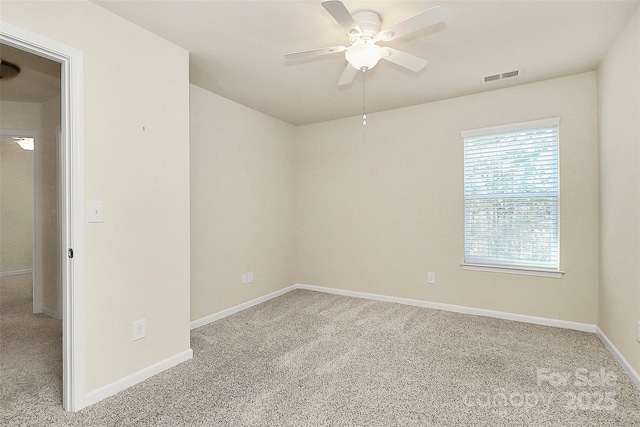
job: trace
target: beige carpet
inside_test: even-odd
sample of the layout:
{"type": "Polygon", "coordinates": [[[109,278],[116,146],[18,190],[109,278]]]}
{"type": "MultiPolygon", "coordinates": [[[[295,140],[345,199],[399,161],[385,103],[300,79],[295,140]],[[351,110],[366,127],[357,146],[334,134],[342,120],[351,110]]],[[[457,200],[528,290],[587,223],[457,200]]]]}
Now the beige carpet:
{"type": "Polygon", "coordinates": [[[15,292],[2,283],[2,387],[0,425],[59,426],[640,426],[640,394],[595,335],[579,332],[298,290],[191,332],[194,359],[75,414],[65,413],[60,407],[59,370],[43,369],[54,349],[33,340],[21,343],[23,334],[9,329],[25,327],[5,317],[4,306],[11,306],[15,292]],[[11,355],[13,346],[30,346],[36,368],[21,363],[19,357],[11,355]]]}
{"type": "MultiPolygon", "coordinates": [[[[5,417],[15,416],[32,408],[54,408],[61,405],[62,397],[62,323],[44,314],[32,314],[32,278],[31,274],[13,276],[0,277],[0,425],[5,425],[5,417]]],[[[35,422],[22,425],[39,425],[35,422]]],[[[8,421],[9,425],[21,425],[8,421]]]]}

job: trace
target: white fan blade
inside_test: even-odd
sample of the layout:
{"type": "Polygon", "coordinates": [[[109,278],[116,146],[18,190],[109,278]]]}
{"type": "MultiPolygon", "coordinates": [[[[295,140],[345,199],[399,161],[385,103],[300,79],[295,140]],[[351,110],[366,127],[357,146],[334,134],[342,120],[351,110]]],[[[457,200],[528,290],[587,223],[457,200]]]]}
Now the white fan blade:
{"type": "Polygon", "coordinates": [[[383,47],[383,51],[382,58],[386,60],[401,66],[415,72],[418,72],[426,66],[428,62],[424,59],[402,51],[387,47],[383,47]]]}
{"type": "Polygon", "coordinates": [[[346,67],[341,76],[338,83],[340,85],[347,85],[353,82],[354,79],[358,71],[349,63],[347,63],[346,67]]]}
{"type": "Polygon", "coordinates": [[[445,21],[447,16],[444,10],[440,6],[436,6],[425,11],[413,17],[403,21],[381,32],[376,39],[380,40],[387,41],[393,40],[440,23],[445,21]]]}
{"type": "Polygon", "coordinates": [[[285,54],[284,56],[286,60],[290,60],[299,59],[318,56],[335,53],[342,52],[348,49],[347,47],[343,46],[335,46],[331,47],[328,47],[309,50],[285,54]]]}
{"type": "Polygon", "coordinates": [[[322,6],[326,9],[348,34],[353,30],[361,32],[359,27],[354,20],[353,17],[341,1],[333,0],[322,1],[322,6]]]}

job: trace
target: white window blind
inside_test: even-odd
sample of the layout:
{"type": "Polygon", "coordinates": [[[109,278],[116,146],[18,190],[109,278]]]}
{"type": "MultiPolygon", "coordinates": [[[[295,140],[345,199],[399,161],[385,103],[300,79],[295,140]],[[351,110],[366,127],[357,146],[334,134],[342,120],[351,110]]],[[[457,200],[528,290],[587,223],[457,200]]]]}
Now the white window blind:
{"type": "Polygon", "coordinates": [[[559,266],[559,207],[558,134],[559,119],[555,118],[511,125],[461,132],[464,142],[465,264],[497,265],[558,270],[559,266]]]}

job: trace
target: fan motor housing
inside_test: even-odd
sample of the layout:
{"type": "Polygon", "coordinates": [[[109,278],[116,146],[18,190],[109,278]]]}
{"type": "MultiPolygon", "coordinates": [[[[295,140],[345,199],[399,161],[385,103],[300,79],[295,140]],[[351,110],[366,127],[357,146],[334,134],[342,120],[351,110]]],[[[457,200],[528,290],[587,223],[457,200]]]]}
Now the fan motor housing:
{"type": "Polygon", "coordinates": [[[373,11],[367,10],[361,10],[363,11],[354,12],[352,15],[356,23],[362,31],[362,33],[351,35],[350,40],[353,43],[358,40],[362,40],[373,39],[377,35],[381,28],[381,18],[379,14],[373,11]]]}

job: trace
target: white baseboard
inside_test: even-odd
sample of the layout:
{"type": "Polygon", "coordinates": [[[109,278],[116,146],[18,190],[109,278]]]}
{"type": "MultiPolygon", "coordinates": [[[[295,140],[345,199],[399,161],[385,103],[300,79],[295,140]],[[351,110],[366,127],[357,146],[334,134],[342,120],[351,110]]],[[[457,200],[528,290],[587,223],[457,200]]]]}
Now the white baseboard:
{"type": "Polygon", "coordinates": [[[352,297],[361,298],[379,301],[396,303],[453,312],[467,314],[497,318],[540,325],[556,327],[592,333],[596,333],[596,325],[591,324],[560,320],[503,312],[477,308],[440,303],[390,296],[331,288],[320,286],[301,284],[294,285],[296,289],[303,289],[352,297]]]}
{"type": "Polygon", "coordinates": [[[605,346],[611,353],[627,374],[639,390],[640,388],[640,376],[631,365],[618,349],[601,329],[597,326],[596,333],[605,346]]]}
{"type": "MultiPolygon", "coordinates": [[[[483,309],[396,297],[303,284],[296,284],[191,322],[191,330],[202,326],[282,295],[296,289],[301,289],[379,301],[396,303],[467,314],[484,316],[516,321],[596,333],[636,386],[640,389],[640,376],[599,327],[595,325],[494,311],[483,309]]],[[[112,383],[88,393],[85,398],[85,405],[89,406],[145,380],[152,376],[179,364],[193,357],[193,351],[189,349],[134,373],[112,383]]]]}
{"type": "Polygon", "coordinates": [[[22,270],[16,270],[10,271],[0,272],[0,277],[9,276],[19,275],[32,273],[34,271],[31,269],[26,269],[22,270]]]}
{"type": "Polygon", "coordinates": [[[503,319],[546,326],[556,327],[585,332],[596,333],[606,347],[611,353],[636,386],[640,389],[640,376],[599,327],[592,324],[538,317],[456,305],[418,300],[363,292],[345,290],[320,286],[303,284],[295,284],[266,295],[191,322],[191,330],[205,325],[289,292],[296,289],[301,289],[352,297],[428,308],[459,313],[503,319]]]}
{"type": "Polygon", "coordinates": [[[470,307],[397,297],[332,288],[321,286],[302,284],[295,284],[263,296],[199,319],[191,322],[191,330],[200,327],[284,294],[296,289],[301,289],[386,302],[396,303],[466,314],[497,318],[546,326],[556,327],[592,333],[596,333],[596,324],[591,324],[510,313],[470,307]]]}
{"type": "Polygon", "coordinates": [[[203,326],[221,319],[261,303],[277,297],[296,289],[296,285],[292,285],[287,287],[260,297],[254,299],[238,305],[201,318],[193,321],[190,324],[192,330],[199,327],[203,326]]]}
{"type": "Polygon", "coordinates": [[[193,357],[193,353],[192,348],[184,351],[131,374],[114,382],[87,393],[85,399],[85,407],[96,403],[102,400],[141,382],[159,373],[177,365],[193,357]]]}
{"type": "Polygon", "coordinates": [[[40,306],[38,312],[41,313],[45,314],[53,318],[58,319],[60,320],[61,318],[58,313],[58,311],[42,306],[40,306]]]}

